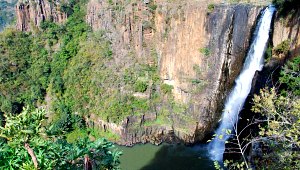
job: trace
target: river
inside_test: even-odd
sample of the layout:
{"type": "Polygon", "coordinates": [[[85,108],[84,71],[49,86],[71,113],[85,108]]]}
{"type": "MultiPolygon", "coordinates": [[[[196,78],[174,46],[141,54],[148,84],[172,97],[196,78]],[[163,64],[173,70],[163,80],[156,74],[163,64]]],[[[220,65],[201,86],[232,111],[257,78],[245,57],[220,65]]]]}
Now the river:
{"type": "Polygon", "coordinates": [[[157,146],[150,144],[140,144],[133,147],[118,146],[116,147],[120,150],[124,152],[120,159],[121,163],[121,169],[124,170],[202,170],[200,169],[207,170],[214,169],[213,162],[208,158],[207,149],[205,145],[197,145],[192,147],[188,147],[183,145],[168,144],[164,144],[157,146]]]}

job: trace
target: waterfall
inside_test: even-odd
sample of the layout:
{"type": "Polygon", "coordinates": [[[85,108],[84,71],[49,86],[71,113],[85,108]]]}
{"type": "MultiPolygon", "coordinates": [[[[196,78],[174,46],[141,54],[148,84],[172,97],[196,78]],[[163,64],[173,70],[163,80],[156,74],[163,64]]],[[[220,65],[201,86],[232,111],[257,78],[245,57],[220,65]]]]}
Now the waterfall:
{"type": "Polygon", "coordinates": [[[217,136],[210,143],[208,147],[211,160],[222,161],[223,159],[223,154],[225,150],[225,141],[229,139],[228,130],[232,131],[234,126],[237,122],[239,113],[242,108],[247,97],[251,89],[252,80],[254,76],[256,71],[261,71],[263,67],[264,58],[263,58],[266,47],[269,37],[269,33],[273,14],[276,10],[273,6],[269,6],[264,10],[255,30],[254,35],[254,40],[251,45],[248,53],[242,70],[240,74],[235,81],[235,85],[228,97],[227,97],[225,105],[225,109],[223,110],[221,122],[219,128],[215,132],[217,136]]]}

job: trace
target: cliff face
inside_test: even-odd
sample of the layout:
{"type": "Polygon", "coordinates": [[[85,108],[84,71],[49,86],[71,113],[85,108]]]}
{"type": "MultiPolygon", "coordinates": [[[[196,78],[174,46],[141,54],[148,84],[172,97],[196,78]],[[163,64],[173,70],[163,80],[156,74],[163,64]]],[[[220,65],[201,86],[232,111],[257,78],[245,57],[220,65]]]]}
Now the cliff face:
{"type": "Polygon", "coordinates": [[[18,30],[25,31],[29,31],[31,30],[35,27],[39,27],[42,21],[49,20],[58,23],[62,23],[67,19],[67,15],[63,12],[60,11],[60,5],[59,0],[52,1],[44,0],[25,0],[27,1],[22,1],[17,4],[15,8],[16,8],[16,14],[17,20],[16,27],[18,30]]]}
{"type": "Polygon", "coordinates": [[[290,40],[290,42],[291,42],[289,51],[291,56],[296,56],[300,54],[300,10],[299,10],[285,17],[281,17],[277,15],[275,19],[274,25],[273,42],[274,47],[275,47],[285,40],[290,40]]]}
{"type": "MultiPolygon", "coordinates": [[[[256,19],[259,13],[260,9],[252,6],[218,6],[207,16],[208,10],[201,5],[193,4],[189,4],[184,11],[188,11],[184,16],[185,20],[175,18],[171,19],[170,30],[168,38],[158,48],[161,52],[160,69],[161,77],[165,82],[174,85],[173,91],[175,98],[182,102],[189,104],[190,109],[187,114],[195,119],[194,128],[196,135],[189,136],[189,141],[199,140],[203,138],[207,131],[212,130],[223,108],[223,102],[242,66],[246,51],[248,49],[251,30],[255,25],[256,19]],[[194,83],[195,79],[199,82],[194,83]]],[[[180,127],[180,121],[174,127],[180,127]]],[[[166,13],[165,17],[169,16],[166,13]]]]}
{"type": "Polygon", "coordinates": [[[144,121],[155,119],[155,114],[146,114],[141,117],[130,117],[118,126],[112,125],[99,119],[95,119],[100,127],[110,129],[121,135],[123,139],[121,143],[130,145],[139,142],[170,140],[182,140],[189,143],[201,140],[207,132],[211,131],[220,115],[223,107],[224,100],[242,66],[245,55],[248,48],[252,29],[259,14],[261,8],[249,5],[216,5],[213,10],[208,10],[207,5],[194,2],[176,2],[168,3],[164,1],[148,2],[140,2],[129,4],[118,2],[108,3],[104,1],[90,0],[88,7],[86,19],[94,30],[106,30],[106,34],[112,43],[116,63],[123,67],[132,61],[132,54],[141,63],[150,64],[156,61],[153,52],[157,54],[157,59],[160,77],[164,83],[173,86],[172,94],[177,102],[182,103],[188,106],[187,111],[183,113],[187,120],[176,115],[171,116],[172,126],[143,126],[144,121]],[[132,122],[141,122],[137,128],[132,122]]]}

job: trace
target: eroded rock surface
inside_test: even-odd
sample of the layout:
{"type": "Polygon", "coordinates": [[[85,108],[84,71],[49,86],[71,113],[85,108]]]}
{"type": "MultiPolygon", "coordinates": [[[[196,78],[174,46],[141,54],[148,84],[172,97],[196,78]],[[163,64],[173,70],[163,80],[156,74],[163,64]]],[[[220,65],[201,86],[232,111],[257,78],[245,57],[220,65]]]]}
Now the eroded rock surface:
{"type": "Polygon", "coordinates": [[[16,28],[21,31],[31,31],[35,28],[40,26],[41,22],[45,21],[46,20],[52,21],[58,23],[62,23],[67,20],[67,15],[63,12],[60,9],[60,5],[61,5],[59,0],[50,1],[46,0],[27,0],[23,1],[19,1],[19,2],[16,6],[16,15],[17,19],[16,28]]]}

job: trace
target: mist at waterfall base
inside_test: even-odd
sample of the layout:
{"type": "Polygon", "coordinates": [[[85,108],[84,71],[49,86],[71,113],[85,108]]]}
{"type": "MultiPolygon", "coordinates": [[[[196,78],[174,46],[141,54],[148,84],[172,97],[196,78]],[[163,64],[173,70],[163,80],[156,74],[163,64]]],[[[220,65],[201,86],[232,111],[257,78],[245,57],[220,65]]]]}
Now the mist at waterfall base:
{"type": "Polygon", "coordinates": [[[224,110],[222,114],[221,122],[218,128],[215,132],[216,136],[209,144],[208,147],[209,157],[213,160],[222,162],[223,158],[223,154],[225,150],[225,141],[229,139],[230,135],[230,132],[234,131],[234,127],[237,123],[240,110],[242,109],[245,101],[251,89],[252,81],[256,71],[261,71],[263,67],[264,58],[263,58],[266,47],[268,42],[270,29],[273,15],[276,9],[272,6],[268,6],[263,12],[256,27],[254,34],[254,40],[251,45],[248,53],[245,60],[243,68],[239,76],[235,81],[235,85],[228,97],[227,97],[224,110]]]}

